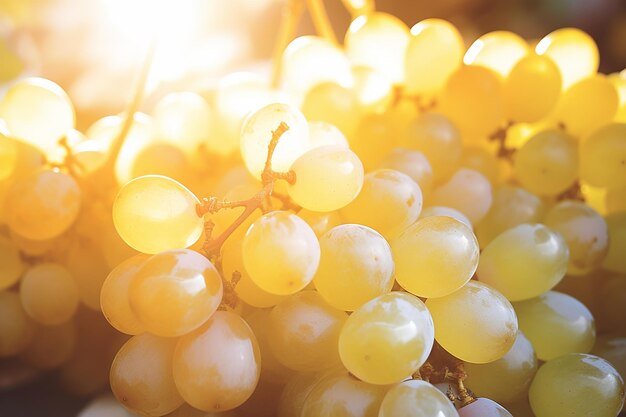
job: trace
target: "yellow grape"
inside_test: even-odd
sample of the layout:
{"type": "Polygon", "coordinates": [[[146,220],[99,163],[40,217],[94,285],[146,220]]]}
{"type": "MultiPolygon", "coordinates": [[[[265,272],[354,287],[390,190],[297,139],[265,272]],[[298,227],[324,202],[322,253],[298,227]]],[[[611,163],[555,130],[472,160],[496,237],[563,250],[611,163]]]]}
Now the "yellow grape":
{"type": "Polygon", "coordinates": [[[272,159],[272,169],[281,172],[286,172],[296,159],[309,149],[309,133],[306,119],[298,109],[286,104],[274,103],[266,106],[249,115],[242,126],[240,144],[242,158],[248,170],[256,179],[260,179],[268,154],[268,146],[272,138],[272,132],[277,129],[282,121],[290,127],[281,137],[275,149],[272,159]]]}
{"type": "Polygon", "coordinates": [[[331,367],[339,362],[337,346],[340,331],[347,318],[347,313],[328,304],[319,293],[312,291],[303,291],[292,295],[278,303],[272,310],[269,319],[267,335],[270,347],[277,360],[288,368],[299,371],[311,371],[331,367]]]}
{"type": "Polygon", "coordinates": [[[385,169],[379,169],[366,174],[361,192],[350,204],[339,211],[346,222],[365,225],[372,228],[387,238],[397,235],[414,222],[419,216],[422,206],[422,194],[418,184],[407,175],[395,170],[385,169]]]}
{"type": "Polygon", "coordinates": [[[533,413],[538,417],[553,417],[559,415],[566,415],[574,417],[592,416],[597,417],[614,417],[619,413],[624,401],[624,380],[608,362],[596,356],[585,354],[571,353],[552,360],[540,367],[530,387],[529,398],[533,413]]]}
{"type": "Polygon", "coordinates": [[[456,169],[460,161],[462,153],[462,145],[461,136],[458,130],[448,117],[438,113],[424,113],[417,117],[407,128],[406,147],[423,153],[432,167],[434,182],[440,182],[447,179],[456,169]]]}
{"type": "Polygon", "coordinates": [[[73,157],[75,160],[83,169],[79,170],[78,176],[86,176],[94,173],[105,164],[107,156],[107,146],[101,141],[90,139],[81,142],[72,147],[73,157]]]}
{"type": "Polygon", "coordinates": [[[497,73],[506,79],[509,75],[513,67],[523,58],[528,54],[529,47],[527,42],[517,34],[507,31],[494,31],[485,34],[478,38],[468,49],[464,56],[463,61],[466,65],[478,65],[483,66],[497,73]]]}
{"type": "Polygon", "coordinates": [[[578,177],[578,156],[576,139],[561,130],[545,130],[535,135],[518,150],[514,156],[513,172],[515,177],[525,189],[535,194],[545,196],[554,196],[565,191],[574,184],[578,177]]]}
{"type": "Polygon", "coordinates": [[[503,294],[511,301],[519,301],[535,297],[553,288],[565,275],[567,268],[569,253],[566,243],[560,235],[541,224],[522,224],[507,230],[495,238],[486,246],[481,254],[477,274],[480,281],[490,285],[503,294]]]}
{"type": "Polygon", "coordinates": [[[310,121],[308,122],[310,138],[310,148],[312,149],[323,146],[330,145],[335,145],[347,148],[349,147],[346,137],[337,127],[329,123],[322,121],[310,121]]]}
{"type": "Polygon", "coordinates": [[[316,212],[305,209],[301,209],[297,214],[302,219],[312,228],[318,238],[319,238],[329,230],[342,223],[342,219],[338,211],[326,212],[316,212]]]}
{"type": "Polygon", "coordinates": [[[580,178],[591,185],[599,187],[616,187],[626,185],[626,123],[613,123],[605,126],[597,130],[585,139],[580,146],[580,178]]]}
{"type": "Polygon", "coordinates": [[[466,363],[464,368],[467,373],[467,377],[464,382],[476,396],[489,398],[500,403],[508,404],[525,398],[532,380],[538,368],[538,363],[533,346],[529,340],[522,332],[518,331],[514,344],[506,354],[498,360],[485,364],[478,364],[466,363]],[[506,384],[501,383],[505,380],[506,384]]]}
{"type": "Polygon", "coordinates": [[[6,221],[10,228],[16,233],[26,238],[34,240],[46,240],[58,236],[67,230],[77,218],[81,204],[81,191],[77,183],[71,176],[55,170],[40,170],[14,182],[8,191],[4,202],[6,221]]]}
{"type": "Polygon", "coordinates": [[[336,145],[327,145],[310,150],[295,160],[291,167],[296,177],[295,183],[288,186],[288,194],[295,203],[306,209],[321,212],[335,211],[345,206],[355,199],[363,187],[364,173],[363,166],[357,155],[348,148],[336,145]]]}
{"type": "Polygon", "coordinates": [[[113,205],[113,221],[118,232],[124,241],[133,248],[141,252],[152,254],[175,248],[184,248],[188,247],[197,241],[203,230],[203,219],[196,214],[196,206],[200,203],[197,197],[181,184],[169,178],[155,175],[148,175],[133,180],[122,187],[118,193],[113,205]]]}
{"type": "Polygon", "coordinates": [[[405,381],[392,387],[383,398],[378,417],[404,417],[408,416],[417,417],[429,417],[433,416],[442,417],[458,417],[459,415],[451,401],[441,392],[436,387],[425,381],[419,380],[405,381]]]}
{"type": "Polygon", "coordinates": [[[131,309],[129,298],[129,291],[131,283],[136,273],[149,256],[142,254],[138,254],[121,263],[110,272],[103,284],[100,295],[100,305],[104,316],[111,325],[117,330],[124,333],[132,335],[143,333],[145,331],[144,327],[131,309]]]}
{"type": "Polygon", "coordinates": [[[626,337],[609,335],[600,335],[597,340],[592,351],[592,354],[596,355],[606,360],[613,365],[621,375],[626,375],[626,337]]]}
{"type": "Polygon", "coordinates": [[[430,206],[423,209],[420,215],[420,220],[427,217],[438,216],[442,216],[449,217],[458,221],[464,224],[471,230],[473,230],[473,226],[472,223],[464,214],[457,210],[449,207],[443,206],[430,206]]]}
{"type": "Polygon", "coordinates": [[[445,216],[432,216],[418,220],[391,241],[391,247],[396,265],[395,277],[398,283],[406,290],[417,296],[425,298],[441,297],[452,293],[460,288],[470,280],[477,268],[479,256],[479,248],[478,243],[470,227],[455,219],[445,216]]]}
{"type": "Polygon", "coordinates": [[[488,285],[472,280],[455,292],[443,297],[427,299],[426,305],[432,316],[434,323],[437,341],[446,351],[465,362],[476,363],[488,363],[499,359],[505,355],[514,344],[518,329],[518,322],[513,308],[509,301],[500,293],[488,285]]]}
{"type": "Polygon", "coordinates": [[[13,173],[18,163],[18,147],[15,141],[0,131],[0,181],[10,177],[13,173]]]}
{"type": "Polygon", "coordinates": [[[503,182],[504,180],[503,175],[502,160],[484,147],[478,146],[470,146],[464,148],[462,157],[460,161],[460,167],[469,169],[478,172],[488,179],[491,184],[495,186],[503,182]]]}
{"type": "Polygon", "coordinates": [[[54,263],[41,263],[30,268],[25,272],[20,284],[20,298],[25,311],[38,323],[49,326],[61,324],[70,320],[77,310],[79,303],[79,293],[75,278],[65,267],[54,263]]]}
{"type": "Polygon", "coordinates": [[[599,54],[597,46],[593,38],[583,31],[576,28],[561,28],[550,33],[540,40],[535,49],[537,55],[545,55],[551,58],[559,68],[562,76],[563,84],[563,90],[567,90],[573,84],[596,73],[599,65],[599,54]]]}
{"type": "Polygon", "coordinates": [[[609,233],[609,239],[610,243],[608,252],[602,263],[602,267],[607,270],[619,273],[626,274],[626,258],[624,255],[624,248],[626,248],[626,212],[619,212],[606,217],[606,221],[609,233]]]}
{"type": "Polygon", "coordinates": [[[473,224],[478,223],[488,212],[492,203],[492,187],[489,181],[484,175],[477,171],[470,169],[461,168],[456,171],[448,181],[435,189],[428,200],[429,204],[450,207],[462,212],[473,224]]]}
{"type": "Polygon", "coordinates": [[[226,311],[217,311],[202,327],[180,338],[174,354],[173,371],[176,387],[185,401],[195,408],[207,411],[226,411],[239,406],[249,398],[255,389],[259,379],[261,358],[257,341],[251,329],[241,317],[234,313],[226,311]]]}
{"type": "Polygon", "coordinates": [[[393,84],[401,84],[405,78],[405,51],[410,38],[410,33],[406,24],[396,17],[386,13],[378,12],[373,12],[358,17],[352,21],[346,33],[344,43],[347,54],[353,65],[362,65],[371,67],[387,77],[393,84]]]}
{"type": "Polygon", "coordinates": [[[419,185],[421,190],[424,195],[428,195],[432,189],[433,183],[433,171],[430,162],[422,152],[401,148],[394,148],[380,163],[379,168],[384,168],[396,170],[409,176],[419,185]]]}
{"type": "MultiPolygon", "coordinates": [[[[3,84],[19,76],[24,70],[25,65],[21,60],[18,51],[14,51],[8,39],[0,39],[0,58],[3,63],[2,68],[0,68],[0,82],[3,84]]],[[[3,12],[7,14],[9,6],[11,5],[3,4],[3,12]]],[[[23,5],[23,3],[21,2],[17,4],[23,5]]],[[[27,12],[25,13],[29,14],[31,13],[27,12]]]]}
{"type": "Polygon", "coordinates": [[[304,288],[312,279],[319,265],[320,251],[318,239],[310,226],[296,215],[285,211],[274,211],[264,215],[254,222],[247,231],[242,243],[243,262],[246,270],[254,283],[264,290],[273,294],[284,295],[292,294],[304,288]]]}
{"type": "Polygon", "coordinates": [[[71,320],[57,326],[41,326],[36,329],[34,337],[25,350],[21,353],[20,358],[29,365],[33,366],[39,369],[53,369],[57,368],[70,359],[75,350],[77,334],[75,324],[71,320]]]}
{"type": "Polygon", "coordinates": [[[431,18],[420,21],[411,28],[411,36],[407,46],[405,63],[406,81],[405,87],[408,94],[417,95],[423,97],[433,97],[443,88],[448,78],[462,63],[463,52],[465,48],[463,40],[457,28],[451,23],[442,19],[431,18]],[[428,61],[428,65],[423,64],[428,61]]]}
{"type": "Polygon", "coordinates": [[[514,122],[534,122],[548,115],[551,110],[555,107],[561,94],[561,76],[558,66],[547,56],[537,55],[530,53],[515,64],[506,78],[504,86],[504,96],[507,116],[514,122]]]}
{"type": "Polygon", "coordinates": [[[221,278],[218,271],[206,257],[190,249],[179,249],[162,252],[151,257],[142,264],[131,279],[129,291],[129,298],[131,309],[149,332],[164,337],[174,337],[186,334],[202,325],[216,310],[222,299],[223,290],[221,278]]]}
{"type": "Polygon", "coordinates": [[[366,172],[378,167],[386,155],[395,147],[399,144],[399,131],[393,119],[386,115],[372,114],[363,116],[360,121],[353,136],[350,139],[350,148],[357,154],[364,166],[366,172]]]}
{"type": "Polygon", "coordinates": [[[352,75],[354,79],[354,84],[352,88],[356,97],[360,108],[367,113],[379,113],[385,111],[391,104],[394,98],[394,91],[393,86],[390,80],[378,71],[370,67],[364,66],[357,66],[352,68],[352,75]]]}
{"type": "Polygon", "coordinates": [[[146,146],[138,152],[132,164],[132,170],[131,174],[132,178],[136,178],[147,175],[162,175],[173,179],[182,183],[187,183],[193,181],[193,172],[188,157],[178,145],[162,142],[154,142],[146,146]]]}
{"type": "Polygon", "coordinates": [[[3,290],[12,286],[20,279],[25,268],[20,255],[18,248],[14,242],[6,237],[0,235],[0,264],[2,267],[0,270],[0,290],[3,290]]]}
{"type": "Polygon", "coordinates": [[[320,237],[321,254],[319,267],[313,281],[316,289],[327,302],[336,308],[347,311],[353,311],[366,302],[378,296],[391,291],[394,281],[394,260],[388,243],[379,233],[368,227],[356,224],[344,224],[333,228],[320,237]]]}
{"type": "Polygon", "coordinates": [[[6,92],[0,103],[0,119],[4,120],[8,129],[14,137],[21,139],[37,147],[47,153],[58,147],[58,142],[68,131],[74,127],[75,119],[75,113],[70,99],[60,86],[51,81],[41,78],[25,78],[12,85],[6,92]]]}
{"type": "Polygon", "coordinates": [[[384,385],[400,382],[414,373],[427,359],[434,342],[434,329],[432,317],[423,302],[418,298],[410,294],[401,292],[392,292],[378,297],[363,305],[349,316],[341,331],[339,339],[339,353],[343,364],[353,375],[365,382],[384,385]]]}
{"type": "Polygon", "coordinates": [[[0,357],[6,357],[15,355],[25,350],[29,344],[33,339],[35,332],[35,323],[32,321],[23,308],[18,294],[11,291],[0,291],[0,357]]]}
{"type": "Polygon", "coordinates": [[[307,93],[301,106],[302,112],[307,119],[313,121],[323,121],[332,124],[338,128],[348,137],[352,137],[361,117],[361,110],[358,105],[358,100],[355,92],[334,82],[325,82],[313,86],[307,93]]]}
{"type": "Polygon", "coordinates": [[[100,311],[100,294],[101,288],[110,270],[109,266],[103,256],[101,251],[92,240],[82,238],[74,242],[67,250],[65,258],[65,265],[72,274],[78,287],[79,296],[82,303],[93,310],[100,311]]]}
{"type": "Polygon", "coordinates": [[[478,398],[469,404],[463,406],[459,411],[459,417],[513,417],[513,415],[506,409],[499,404],[492,400],[487,398],[478,398]]]}
{"type": "Polygon", "coordinates": [[[176,339],[161,338],[147,333],[134,336],[124,344],[117,354],[111,366],[110,377],[111,390],[119,402],[130,411],[146,416],[162,416],[176,409],[184,403],[176,387],[172,370],[174,351],[177,343],[176,339]]]}

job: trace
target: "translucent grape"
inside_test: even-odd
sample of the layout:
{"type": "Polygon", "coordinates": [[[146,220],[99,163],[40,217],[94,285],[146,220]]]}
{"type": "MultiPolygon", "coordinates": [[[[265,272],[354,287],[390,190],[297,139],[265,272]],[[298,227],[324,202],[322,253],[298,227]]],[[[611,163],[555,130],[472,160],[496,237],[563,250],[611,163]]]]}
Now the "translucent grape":
{"type": "Polygon", "coordinates": [[[492,400],[487,398],[478,398],[477,400],[463,407],[459,411],[459,417],[512,417],[514,416],[499,404],[492,400]]]}
{"type": "Polygon", "coordinates": [[[431,216],[419,220],[407,228],[397,237],[390,241],[396,266],[395,277],[398,283],[405,289],[415,295],[426,298],[445,296],[459,289],[470,280],[478,265],[479,250],[478,243],[470,228],[463,223],[450,217],[442,216],[431,216]]]}
{"type": "Polygon", "coordinates": [[[432,316],[435,328],[437,342],[447,351],[464,362],[479,363],[488,363],[499,359],[505,355],[514,344],[518,329],[518,322],[513,308],[507,299],[497,291],[482,283],[475,281],[469,281],[464,287],[444,297],[427,299],[426,305],[432,316]]]}
{"type": "Polygon", "coordinates": [[[472,223],[464,214],[457,210],[449,207],[443,206],[430,206],[423,209],[420,215],[421,220],[423,218],[435,216],[446,216],[455,219],[464,224],[471,230],[473,229],[472,223]]]}
{"type": "Polygon", "coordinates": [[[71,357],[75,350],[77,334],[75,325],[72,321],[68,321],[58,326],[41,326],[36,329],[33,339],[25,350],[21,353],[20,358],[26,363],[39,369],[54,369],[59,367],[71,357]]]}
{"type": "Polygon", "coordinates": [[[355,92],[338,84],[331,82],[325,82],[316,85],[309,90],[305,97],[301,107],[303,113],[309,121],[323,121],[332,124],[341,130],[346,136],[352,137],[361,117],[361,110],[358,105],[358,100],[355,92]]]}
{"type": "Polygon", "coordinates": [[[402,417],[410,415],[416,417],[428,417],[432,416],[445,417],[457,417],[460,415],[448,398],[436,388],[427,382],[419,380],[406,381],[394,386],[386,394],[382,402],[378,416],[381,417],[402,417]]]}
{"type": "Polygon", "coordinates": [[[310,145],[311,149],[328,145],[336,145],[348,148],[348,142],[344,134],[335,126],[329,123],[321,121],[308,121],[310,140],[310,145]]]}
{"type": "Polygon", "coordinates": [[[496,185],[502,183],[505,178],[503,178],[503,170],[502,166],[503,162],[499,157],[482,146],[468,146],[463,149],[463,154],[460,163],[460,167],[469,169],[478,172],[488,179],[492,185],[496,185]]]}
{"type": "Polygon", "coordinates": [[[0,290],[3,290],[12,286],[19,280],[25,268],[20,256],[18,249],[14,243],[9,239],[3,236],[0,236],[0,264],[2,267],[0,270],[0,290]]]}
{"type": "Polygon", "coordinates": [[[607,335],[600,335],[597,340],[591,353],[608,361],[618,371],[621,376],[626,375],[626,337],[607,335]]]}
{"type": "Polygon", "coordinates": [[[67,250],[65,261],[65,265],[72,274],[78,287],[79,296],[82,303],[93,310],[100,312],[100,296],[101,288],[110,270],[110,269],[101,251],[93,241],[89,239],[82,239],[73,243],[67,250]]]}
{"type": "Polygon", "coordinates": [[[463,58],[463,62],[467,65],[478,65],[483,66],[499,74],[504,78],[508,77],[513,67],[523,58],[527,56],[529,48],[527,42],[517,34],[507,31],[494,31],[485,34],[478,38],[468,49],[463,58]]]}
{"type": "Polygon", "coordinates": [[[171,249],[188,247],[197,241],[203,231],[203,219],[196,214],[196,207],[200,202],[190,191],[181,184],[167,177],[153,175],[149,175],[132,180],[120,189],[113,205],[113,220],[118,233],[129,246],[141,252],[152,254],[171,249]]]}
{"type": "Polygon", "coordinates": [[[11,291],[0,291],[0,357],[12,356],[17,354],[26,349],[33,338],[35,333],[35,325],[23,308],[18,294],[11,291]]]}
{"type": "Polygon", "coordinates": [[[151,257],[142,264],[131,279],[129,291],[129,300],[132,311],[149,332],[164,337],[174,337],[186,334],[202,325],[216,310],[221,301],[223,291],[221,278],[218,271],[209,260],[197,252],[186,249],[180,249],[162,252],[151,257]]]}
{"type": "Polygon", "coordinates": [[[492,188],[488,179],[480,173],[474,170],[462,168],[455,172],[451,178],[445,183],[436,188],[432,193],[429,199],[429,204],[450,207],[462,212],[473,224],[478,223],[488,212],[492,203],[492,188]]]}
{"type": "Polygon", "coordinates": [[[420,152],[403,148],[394,148],[380,163],[379,168],[384,168],[396,170],[409,176],[419,185],[421,190],[424,195],[428,195],[432,187],[433,179],[433,172],[430,163],[424,154],[420,152]]]}
{"type": "Polygon", "coordinates": [[[137,154],[132,166],[132,178],[136,178],[147,175],[160,175],[168,177],[183,183],[188,183],[193,178],[193,174],[189,159],[178,145],[171,144],[163,142],[155,142],[146,146],[137,154]]]}
{"type": "Polygon", "coordinates": [[[390,80],[373,68],[365,66],[357,66],[352,69],[352,73],[354,80],[354,84],[352,88],[354,92],[360,107],[363,111],[371,113],[383,112],[387,109],[394,99],[393,86],[390,80]]]}
{"type": "Polygon", "coordinates": [[[403,292],[392,292],[373,299],[351,314],[342,329],[339,340],[339,353],[343,364],[352,374],[363,381],[380,385],[397,383],[413,374],[426,360],[431,350],[434,340],[434,330],[432,318],[423,302],[416,297],[403,292]]]}
{"type": "Polygon", "coordinates": [[[302,219],[312,228],[318,238],[319,238],[329,230],[343,222],[338,211],[328,212],[315,212],[303,209],[296,214],[302,219]]]}
{"type": "Polygon", "coordinates": [[[585,139],[580,146],[580,178],[584,181],[594,186],[603,187],[616,187],[626,185],[626,124],[614,123],[600,128],[585,139]]]}
{"type": "Polygon", "coordinates": [[[363,164],[366,172],[378,167],[385,156],[400,143],[399,131],[395,121],[387,115],[370,114],[362,117],[357,127],[355,132],[350,139],[350,148],[356,153],[363,164]]]}

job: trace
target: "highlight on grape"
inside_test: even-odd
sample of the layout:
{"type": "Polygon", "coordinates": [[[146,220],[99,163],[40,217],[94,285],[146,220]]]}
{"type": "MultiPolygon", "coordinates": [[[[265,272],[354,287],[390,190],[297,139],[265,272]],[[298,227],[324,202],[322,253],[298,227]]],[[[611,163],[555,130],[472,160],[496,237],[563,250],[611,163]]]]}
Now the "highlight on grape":
{"type": "MultiPolygon", "coordinates": [[[[151,98],[150,85],[164,80],[159,64],[161,37],[143,39],[141,63],[124,75],[135,80],[127,106],[82,127],[80,107],[55,81],[29,74],[0,35],[0,111],[0,397],[49,374],[68,392],[92,400],[79,416],[262,417],[617,417],[624,407],[626,361],[626,72],[598,73],[600,54],[593,38],[578,28],[560,28],[535,41],[507,31],[493,31],[469,43],[450,21],[432,17],[407,26],[400,18],[378,10],[372,0],[342,0],[352,19],[345,35],[334,32],[322,0],[285,0],[274,55],[265,72],[229,74],[208,88],[170,87],[151,98]],[[296,37],[296,27],[307,12],[318,33],[296,37]]],[[[20,2],[9,2],[17,16],[20,2]]]]}

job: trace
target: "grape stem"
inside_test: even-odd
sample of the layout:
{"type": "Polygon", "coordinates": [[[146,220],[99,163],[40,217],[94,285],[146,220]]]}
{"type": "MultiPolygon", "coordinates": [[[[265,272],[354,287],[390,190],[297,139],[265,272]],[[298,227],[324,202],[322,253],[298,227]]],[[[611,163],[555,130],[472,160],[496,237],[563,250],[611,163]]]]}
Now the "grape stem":
{"type": "Polygon", "coordinates": [[[278,34],[278,39],[274,48],[272,60],[273,65],[272,72],[272,85],[274,88],[278,87],[282,70],[282,55],[289,42],[294,38],[299,21],[304,9],[302,0],[289,0],[282,12],[281,22],[278,34]]]}
{"type": "Polygon", "coordinates": [[[488,140],[498,143],[497,155],[498,157],[511,161],[515,152],[515,149],[511,148],[506,145],[506,140],[508,129],[513,125],[513,121],[508,121],[505,126],[499,128],[490,135],[488,136],[488,140]]]}
{"type": "Polygon", "coordinates": [[[307,6],[317,33],[324,38],[335,45],[338,45],[338,41],[334,32],[327,13],[324,5],[323,0],[307,0],[307,6]]]}

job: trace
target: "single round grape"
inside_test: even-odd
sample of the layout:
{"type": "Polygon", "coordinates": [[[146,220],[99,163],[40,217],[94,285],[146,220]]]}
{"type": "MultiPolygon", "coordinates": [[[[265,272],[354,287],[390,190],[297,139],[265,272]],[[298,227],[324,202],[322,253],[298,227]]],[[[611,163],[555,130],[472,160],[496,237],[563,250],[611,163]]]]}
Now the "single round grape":
{"type": "Polygon", "coordinates": [[[381,405],[378,417],[403,417],[407,416],[418,417],[428,417],[432,416],[443,417],[457,417],[460,415],[448,398],[435,387],[429,383],[421,380],[411,380],[403,382],[392,387],[385,395],[381,405]]]}
{"type": "Polygon", "coordinates": [[[44,325],[59,325],[70,320],[77,310],[79,303],[79,291],[74,277],[65,267],[54,263],[42,263],[29,268],[25,273],[20,285],[20,298],[25,311],[37,322],[44,325]]]}
{"type": "Polygon", "coordinates": [[[336,145],[329,145],[310,150],[298,158],[291,167],[296,177],[295,183],[288,186],[288,194],[295,203],[306,209],[320,212],[335,211],[349,204],[359,193],[363,185],[364,175],[363,165],[357,156],[350,149],[336,145]]]}
{"type": "Polygon", "coordinates": [[[3,290],[12,286],[20,279],[25,268],[20,256],[19,250],[13,241],[3,236],[0,236],[0,264],[2,267],[0,270],[0,290],[3,290]]]}
{"type": "Polygon", "coordinates": [[[0,357],[6,357],[15,355],[26,349],[29,344],[33,339],[35,332],[35,324],[30,318],[23,308],[18,294],[11,291],[0,291],[0,357]]]}
{"type": "Polygon", "coordinates": [[[487,398],[479,398],[475,401],[462,407],[459,411],[459,417],[513,417],[513,415],[506,409],[499,404],[492,400],[487,398]]]}
{"type": "Polygon", "coordinates": [[[319,241],[310,226],[296,215],[285,211],[274,211],[264,215],[253,223],[247,231],[242,243],[243,262],[246,270],[254,283],[264,290],[273,294],[284,295],[292,294],[304,288],[312,279],[319,265],[320,255],[319,241]]]}
{"type": "Polygon", "coordinates": [[[182,248],[188,247],[197,241],[203,230],[203,219],[196,214],[196,206],[200,203],[197,197],[181,184],[169,178],[155,175],[148,175],[133,180],[122,187],[118,193],[113,206],[113,220],[118,233],[127,244],[138,251],[150,254],[158,253],[169,249],[182,248]]]}
{"type": "Polygon", "coordinates": [[[478,265],[479,253],[478,243],[471,229],[461,222],[450,217],[442,216],[431,216],[419,220],[407,228],[397,237],[390,242],[396,264],[395,278],[404,289],[419,297],[430,298],[445,296],[459,289],[471,279],[478,265]]]}
{"type": "Polygon", "coordinates": [[[161,416],[173,411],[185,402],[177,391],[172,370],[174,351],[178,340],[159,337],[146,333],[134,336],[124,344],[115,357],[111,366],[110,377],[111,390],[119,402],[130,411],[147,416],[161,416]]]}
{"type": "Polygon", "coordinates": [[[10,228],[16,233],[26,238],[34,240],[45,240],[58,236],[67,230],[77,218],[81,204],[81,192],[79,186],[71,176],[55,170],[40,170],[14,182],[8,191],[4,202],[6,221],[10,228]]]}
{"type": "Polygon", "coordinates": [[[221,278],[218,271],[206,257],[190,249],[179,249],[162,252],[149,258],[140,266],[131,279],[129,291],[129,300],[132,311],[149,332],[162,337],[174,337],[186,334],[202,325],[216,310],[222,299],[223,290],[221,278]]]}
{"type": "Polygon", "coordinates": [[[443,216],[452,218],[464,224],[471,230],[473,230],[472,222],[462,213],[456,209],[444,206],[430,206],[423,209],[420,215],[420,220],[427,217],[438,216],[443,216]]]}
{"type": "Polygon", "coordinates": [[[611,335],[600,335],[597,340],[591,353],[608,361],[617,370],[620,375],[626,375],[626,337],[611,335]]]}
{"type": "Polygon", "coordinates": [[[72,243],[66,253],[65,260],[65,265],[73,276],[78,287],[79,296],[82,304],[95,311],[100,311],[100,294],[102,286],[110,270],[110,269],[99,247],[91,239],[82,239],[72,243]]]}
{"type": "Polygon", "coordinates": [[[370,171],[378,167],[387,154],[392,151],[394,147],[399,146],[401,130],[398,128],[397,123],[389,114],[374,114],[364,115],[360,120],[353,135],[349,136],[350,143],[350,147],[357,155],[363,164],[366,172],[370,171]]]}
{"type": "Polygon", "coordinates": [[[575,353],[570,353],[551,360],[540,367],[531,385],[529,392],[529,399],[534,414],[538,417],[552,417],[558,415],[566,415],[574,417],[592,416],[597,417],[615,417],[621,409],[624,401],[624,380],[611,365],[603,359],[592,355],[575,353]]]}
{"type": "Polygon", "coordinates": [[[193,174],[189,159],[178,145],[162,142],[153,142],[139,151],[132,164],[132,178],[136,178],[148,175],[162,175],[173,179],[182,183],[187,183],[193,178],[193,174]]]}
{"type": "Polygon", "coordinates": [[[553,291],[548,291],[538,297],[515,303],[514,307],[518,318],[520,328],[532,343],[537,355],[540,360],[547,361],[567,353],[588,353],[594,345],[596,332],[593,316],[583,304],[569,295],[553,291]]]}
{"type": "Polygon", "coordinates": [[[387,169],[379,169],[366,174],[362,190],[352,202],[340,210],[341,215],[347,222],[365,225],[372,228],[387,238],[394,237],[418,219],[422,206],[422,194],[418,184],[405,174],[398,171],[387,169]]]}
{"type": "Polygon", "coordinates": [[[217,311],[201,328],[180,338],[174,354],[173,371],[176,387],[185,401],[195,408],[207,411],[220,412],[232,409],[242,404],[251,396],[259,380],[261,359],[256,339],[250,328],[242,318],[234,313],[226,311],[217,311]]]}
{"type": "Polygon", "coordinates": [[[75,324],[71,320],[57,326],[41,326],[36,329],[34,337],[25,350],[20,354],[20,359],[26,363],[39,369],[43,369],[48,370],[57,368],[70,359],[74,352],[76,344],[77,333],[75,324]]]}
{"type": "Polygon", "coordinates": [[[613,123],[605,126],[599,129],[586,138],[581,144],[580,149],[580,178],[584,181],[594,186],[603,187],[616,187],[626,185],[626,123],[613,123]]]}
{"type": "Polygon", "coordinates": [[[446,351],[465,362],[478,363],[488,363],[499,359],[505,355],[514,344],[518,329],[518,324],[514,309],[506,298],[496,290],[480,282],[470,280],[467,284],[455,292],[444,297],[427,299],[426,305],[433,318],[436,334],[436,340],[446,351]]]}
{"type": "Polygon", "coordinates": [[[530,384],[538,368],[537,358],[532,344],[522,331],[518,331],[514,344],[508,352],[498,360],[485,364],[479,364],[465,363],[465,369],[467,376],[464,382],[472,391],[475,395],[492,399],[500,403],[512,403],[526,398],[530,384]],[[504,379],[507,383],[503,384],[504,379]]]}
{"type": "Polygon", "coordinates": [[[310,89],[304,98],[301,108],[304,115],[308,120],[315,121],[321,121],[329,123],[340,129],[347,137],[351,137],[354,133],[361,118],[361,110],[358,104],[358,99],[356,93],[350,89],[332,82],[325,82],[316,85],[310,89]]]}
{"type": "Polygon", "coordinates": [[[272,157],[272,170],[280,172],[286,172],[297,158],[309,149],[309,134],[307,122],[302,113],[296,108],[286,104],[274,103],[261,108],[247,117],[242,127],[240,141],[241,154],[246,167],[255,178],[260,180],[268,154],[268,147],[272,138],[272,132],[278,128],[282,121],[290,128],[280,137],[272,157]]]}
{"type": "Polygon", "coordinates": [[[366,226],[355,224],[344,224],[333,228],[323,235],[320,239],[321,254],[319,267],[313,281],[316,289],[327,302],[336,308],[347,311],[354,311],[363,304],[378,296],[391,291],[394,281],[394,260],[388,243],[379,233],[366,226]]]}
{"type": "Polygon", "coordinates": [[[562,237],[545,226],[540,224],[521,224],[504,232],[491,241],[484,249],[481,254],[477,272],[479,280],[494,287],[511,301],[519,301],[535,297],[553,288],[566,274],[569,256],[569,252],[566,244],[562,237]]]}
{"type": "Polygon", "coordinates": [[[297,214],[302,219],[312,228],[318,238],[319,238],[329,230],[343,222],[338,211],[326,212],[316,212],[305,209],[301,209],[297,214]]]}
{"type": "Polygon", "coordinates": [[[354,83],[352,89],[358,102],[360,109],[366,113],[377,113],[384,112],[391,104],[394,98],[394,91],[392,83],[385,75],[370,67],[366,66],[357,66],[352,68],[352,75],[354,79],[354,83]]]}
{"type": "Polygon", "coordinates": [[[308,121],[310,140],[310,148],[312,149],[328,145],[335,145],[347,148],[349,147],[345,134],[335,126],[327,122],[321,121],[308,121]]]}
{"type": "Polygon", "coordinates": [[[434,329],[431,315],[422,301],[410,294],[399,292],[392,292],[378,297],[363,305],[350,315],[341,331],[339,339],[339,353],[343,364],[353,375],[365,382],[383,385],[397,383],[412,375],[426,361],[434,343],[434,329]]]}
{"type": "Polygon", "coordinates": [[[518,35],[509,31],[494,31],[485,34],[478,38],[468,49],[463,58],[463,62],[467,65],[476,65],[483,66],[497,73],[506,79],[515,65],[528,54],[529,48],[528,43],[518,35]]]}
{"type": "Polygon", "coordinates": [[[150,257],[143,254],[138,254],[121,263],[110,272],[102,286],[100,296],[100,303],[103,315],[112,326],[117,330],[123,333],[134,335],[142,333],[145,331],[144,327],[131,309],[129,297],[130,286],[135,275],[144,262],[150,257]]]}
{"type": "Polygon", "coordinates": [[[433,172],[430,163],[426,157],[422,152],[401,148],[394,148],[380,163],[379,168],[384,168],[396,170],[409,176],[419,185],[421,190],[424,195],[428,195],[432,189],[433,179],[433,172]]]}
{"type": "Polygon", "coordinates": [[[462,168],[455,172],[449,180],[435,189],[432,193],[429,199],[429,203],[434,205],[451,207],[460,211],[474,224],[479,222],[488,212],[492,203],[492,187],[488,179],[483,175],[475,170],[462,168]]]}
{"type": "Polygon", "coordinates": [[[497,157],[494,153],[482,146],[469,146],[464,148],[462,157],[459,164],[460,168],[466,168],[478,172],[488,179],[493,186],[501,183],[506,179],[502,160],[497,157]]]}

